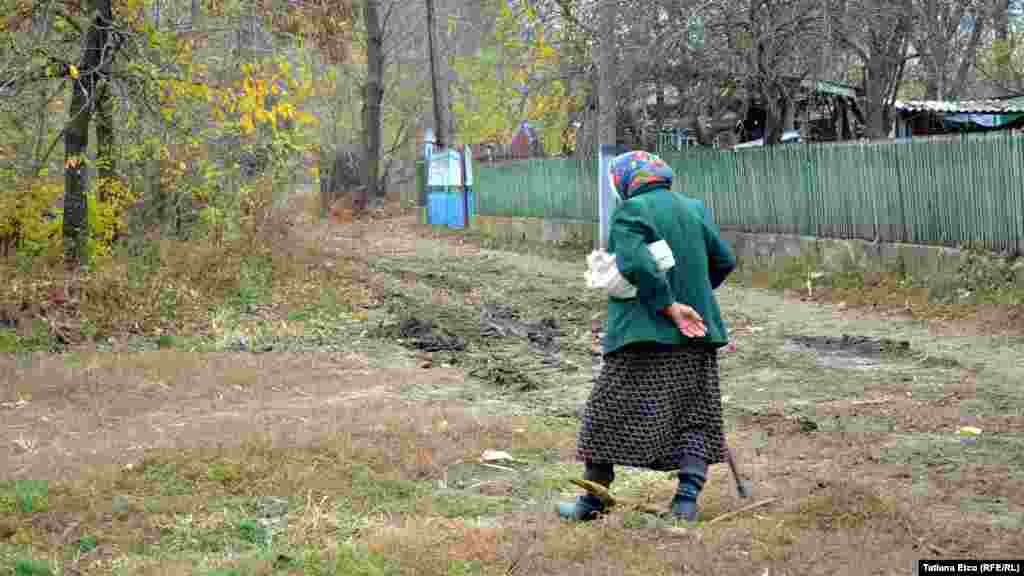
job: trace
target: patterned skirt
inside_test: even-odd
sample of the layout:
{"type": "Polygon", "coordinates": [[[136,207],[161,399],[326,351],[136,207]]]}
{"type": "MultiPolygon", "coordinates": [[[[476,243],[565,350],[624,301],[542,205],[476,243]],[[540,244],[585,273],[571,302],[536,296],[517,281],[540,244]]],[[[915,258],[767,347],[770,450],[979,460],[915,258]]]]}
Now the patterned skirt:
{"type": "Polygon", "coordinates": [[[709,347],[631,345],[606,355],[599,377],[582,414],[582,424],[578,438],[577,456],[580,461],[644,468],[657,471],[676,471],[684,454],[698,456],[713,464],[724,462],[726,450],[718,374],[717,350],[709,347]]]}

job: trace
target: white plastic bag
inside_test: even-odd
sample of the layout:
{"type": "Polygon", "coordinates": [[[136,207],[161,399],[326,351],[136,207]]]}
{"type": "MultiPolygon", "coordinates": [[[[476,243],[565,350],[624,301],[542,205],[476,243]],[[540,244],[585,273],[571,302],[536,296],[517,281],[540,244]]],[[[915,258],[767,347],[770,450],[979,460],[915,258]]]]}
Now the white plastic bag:
{"type": "Polygon", "coordinates": [[[628,299],[636,296],[636,288],[627,281],[619,272],[616,265],[615,256],[604,251],[593,251],[588,257],[588,269],[585,275],[588,288],[593,289],[606,290],[611,297],[622,299],[628,299]]]}
{"type": "MultiPolygon", "coordinates": [[[[588,269],[585,275],[587,288],[605,290],[612,298],[623,299],[630,299],[636,296],[636,288],[621,275],[617,267],[615,256],[604,251],[595,250],[588,257],[588,269]]],[[[650,251],[655,260],[658,270],[662,272],[669,270],[675,265],[674,257],[666,241],[662,240],[648,245],[650,251]]]]}

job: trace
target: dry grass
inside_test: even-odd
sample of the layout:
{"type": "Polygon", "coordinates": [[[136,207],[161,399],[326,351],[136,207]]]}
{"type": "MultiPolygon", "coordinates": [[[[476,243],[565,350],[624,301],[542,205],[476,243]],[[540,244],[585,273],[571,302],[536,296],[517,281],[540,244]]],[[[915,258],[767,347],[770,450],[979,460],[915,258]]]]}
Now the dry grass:
{"type": "Polygon", "coordinates": [[[969,330],[986,333],[1024,333],[1024,294],[1011,284],[986,282],[966,277],[967,271],[960,279],[948,278],[926,281],[912,281],[895,272],[857,272],[835,273],[813,281],[811,291],[807,290],[807,271],[819,269],[814,263],[799,260],[785,263],[774,269],[748,268],[742,270],[735,277],[745,285],[757,288],[782,290],[800,300],[841,304],[844,308],[870,311],[876,313],[897,314],[931,322],[940,327],[944,325],[969,325],[969,330]],[[970,284],[980,284],[969,291],[970,297],[965,299],[953,297],[957,291],[970,284]]]}
{"type": "Polygon", "coordinates": [[[298,197],[279,211],[271,212],[237,238],[206,238],[182,240],[152,236],[127,240],[127,244],[109,260],[99,262],[93,271],[69,273],[57,262],[39,262],[31,268],[20,268],[12,261],[0,263],[0,276],[11,279],[0,287],[0,322],[14,326],[24,348],[38,349],[64,348],[98,339],[129,334],[203,334],[215,329],[210,323],[210,308],[228,306],[284,312],[318,302],[326,285],[352,308],[368,303],[371,294],[361,285],[359,273],[350,257],[327,251],[313,238],[296,230],[297,223],[304,221],[305,198],[298,197]]]}

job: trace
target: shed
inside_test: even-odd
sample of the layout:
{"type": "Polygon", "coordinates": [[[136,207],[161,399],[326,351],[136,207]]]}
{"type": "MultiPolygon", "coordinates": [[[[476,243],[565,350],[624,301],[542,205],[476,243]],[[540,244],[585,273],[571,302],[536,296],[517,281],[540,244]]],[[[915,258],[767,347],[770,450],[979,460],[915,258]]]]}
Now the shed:
{"type": "Polygon", "coordinates": [[[894,137],[899,138],[910,138],[915,136],[1010,129],[1024,126],[1024,97],[953,101],[924,100],[908,101],[898,100],[894,102],[894,137]]]}

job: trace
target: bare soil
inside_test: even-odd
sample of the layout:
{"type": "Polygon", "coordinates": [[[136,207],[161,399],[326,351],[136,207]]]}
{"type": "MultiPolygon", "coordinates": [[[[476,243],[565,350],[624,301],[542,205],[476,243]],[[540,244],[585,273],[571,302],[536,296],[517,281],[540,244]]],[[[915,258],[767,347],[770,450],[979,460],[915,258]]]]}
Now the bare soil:
{"type": "MultiPolygon", "coordinates": [[[[776,501],[711,526],[676,527],[634,511],[622,510],[592,525],[568,526],[554,518],[552,502],[578,493],[567,481],[581,471],[573,456],[576,412],[601,364],[593,342],[604,312],[602,298],[583,289],[584,251],[520,246],[515,251],[490,249],[466,238],[421,227],[405,216],[308,228],[306,240],[347,261],[372,295],[320,349],[303,352],[79,351],[65,355],[0,356],[0,516],[9,511],[17,521],[0,524],[0,575],[24,558],[53,558],[68,573],[206,573],[493,574],[680,573],[681,566],[700,574],[906,574],[918,558],[1010,557],[1024,548],[1024,342],[1016,337],[812,302],[727,281],[719,295],[734,341],[722,354],[722,387],[731,444],[757,499],[776,501]],[[480,458],[487,449],[506,451],[513,460],[480,458]],[[39,481],[49,482],[48,502],[31,492],[39,481]],[[977,437],[957,433],[966,424],[983,430],[977,437]],[[275,497],[286,504],[279,512],[264,509],[275,497]],[[96,536],[95,549],[81,543],[96,536]]],[[[623,469],[612,492],[664,506],[676,487],[670,475],[623,469]]],[[[701,505],[704,522],[743,506],[725,466],[715,466],[701,505]]]]}

